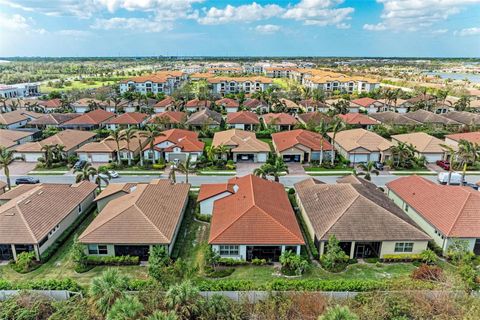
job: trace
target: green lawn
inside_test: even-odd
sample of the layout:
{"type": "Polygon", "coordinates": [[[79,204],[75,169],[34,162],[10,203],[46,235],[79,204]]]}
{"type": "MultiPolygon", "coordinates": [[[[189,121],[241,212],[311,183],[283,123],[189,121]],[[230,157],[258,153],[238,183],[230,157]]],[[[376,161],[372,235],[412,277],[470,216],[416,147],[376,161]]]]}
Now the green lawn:
{"type": "Polygon", "coordinates": [[[213,138],[201,138],[200,140],[204,142],[205,143],[205,147],[213,145],[212,144],[213,138]]]}
{"type": "Polygon", "coordinates": [[[307,172],[319,172],[338,171],[353,171],[353,169],[349,167],[345,167],[337,166],[335,168],[329,169],[331,168],[315,167],[305,166],[304,169],[307,172]]]}
{"type": "Polygon", "coordinates": [[[61,167],[49,168],[36,168],[32,171],[43,171],[47,172],[52,171],[69,171],[70,169],[66,166],[59,166],[61,167]]]}
{"type": "Polygon", "coordinates": [[[124,78],[118,78],[118,81],[92,81],[84,82],[76,80],[77,81],[71,81],[71,85],[69,86],[64,86],[60,88],[56,88],[52,86],[48,86],[46,82],[40,86],[40,91],[47,94],[53,91],[63,91],[78,90],[82,90],[102,87],[103,86],[107,86],[116,84],[119,81],[123,79],[124,78]]]}

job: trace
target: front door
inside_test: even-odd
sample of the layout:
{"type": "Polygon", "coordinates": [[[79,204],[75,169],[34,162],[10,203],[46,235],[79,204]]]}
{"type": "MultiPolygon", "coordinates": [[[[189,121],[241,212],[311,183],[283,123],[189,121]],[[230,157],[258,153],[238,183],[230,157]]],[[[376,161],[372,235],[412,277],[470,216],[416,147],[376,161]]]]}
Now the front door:
{"type": "Polygon", "coordinates": [[[358,244],[356,247],[356,255],[354,255],[358,258],[363,258],[365,253],[365,245],[363,244],[358,244]]]}
{"type": "Polygon", "coordinates": [[[13,255],[10,244],[0,244],[0,260],[9,260],[13,259],[13,255]]]}

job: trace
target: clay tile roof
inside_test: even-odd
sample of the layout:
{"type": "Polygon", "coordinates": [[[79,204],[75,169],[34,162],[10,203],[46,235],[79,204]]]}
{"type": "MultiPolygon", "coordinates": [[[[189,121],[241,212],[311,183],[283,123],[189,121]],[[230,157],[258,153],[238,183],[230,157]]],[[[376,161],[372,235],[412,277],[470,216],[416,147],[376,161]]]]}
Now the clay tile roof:
{"type": "Polygon", "coordinates": [[[156,107],[167,107],[174,104],[175,103],[175,99],[169,96],[158,102],[153,106],[156,107]]]}
{"type": "MultiPolygon", "coordinates": [[[[116,152],[117,148],[116,142],[108,137],[103,140],[99,142],[94,142],[86,143],[76,150],[77,153],[92,153],[96,152],[103,153],[111,153],[116,152]]],[[[123,140],[119,141],[120,150],[128,150],[128,147],[130,147],[129,151],[135,152],[139,149],[138,138],[138,134],[135,137],[135,143],[131,143],[128,145],[127,141],[123,140]]],[[[140,142],[143,146],[147,137],[140,135],[140,142]]]]}
{"type": "Polygon", "coordinates": [[[83,243],[139,244],[170,244],[174,239],[175,232],[181,222],[184,209],[188,200],[190,185],[186,183],[176,184],[171,184],[169,180],[160,180],[153,184],[139,184],[134,191],[110,201],[81,235],[78,240],[83,243]]]}
{"type": "Polygon", "coordinates": [[[213,125],[220,125],[220,124],[222,120],[222,115],[215,111],[208,109],[204,109],[202,110],[197,112],[190,115],[189,119],[186,122],[187,125],[206,125],[204,124],[213,125]]]}
{"type": "Polygon", "coordinates": [[[269,113],[262,116],[262,117],[266,124],[273,125],[294,125],[298,123],[298,122],[292,115],[285,113],[269,113]]]}
{"type": "Polygon", "coordinates": [[[456,121],[466,125],[476,125],[476,126],[480,125],[480,115],[474,113],[468,112],[451,111],[447,113],[442,115],[444,117],[448,118],[448,119],[456,121]]]}
{"type": "Polygon", "coordinates": [[[369,114],[369,117],[374,119],[381,123],[383,123],[391,125],[419,125],[422,123],[420,122],[409,118],[401,114],[389,111],[385,111],[387,112],[381,112],[369,114]]]}
{"type": "MultiPolygon", "coordinates": [[[[202,141],[198,140],[198,133],[192,131],[180,129],[170,129],[161,133],[164,134],[155,138],[154,144],[156,149],[162,151],[172,151],[174,147],[179,147],[185,152],[199,152],[203,151],[204,145],[202,141]],[[168,141],[174,144],[164,149],[160,149],[157,145],[165,141],[168,141]]],[[[150,148],[149,145],[146,145],[143,150],[147,150],[150,148]]]]}
{"type": "MultiPolygon", "coordinates": [[[[388,149],[394,145],[389,141],[377,134],[363,129],[352,129],[350,130],[341,131],[336,134],[335,141],[340,146],[347,151],[351,151],[358,148],[363,148],[370,151],[383,151],[388,149]]],[[[331,137],[333,136],[332,132],[327,134],[331,137]]]]}
{"type": "Polygon", "coordinates": [[[95,191],[98,185],[85,181],[77,184],[44,184],[38,185],[12,199],[0,207],[0,242],[6,244],[35,244],[40,242],[57,225],[79,206],[79,204],[95,191]]]}
{"type": "Polygon", "coordinates": [[[133,125],[140,124],[149,116],[147,114],[135,112],[128,112],[130,113],[125,113],[118,116],[114,118],[111,118],[105,123],[110,124],[129,124],[133,125]]]}
{"type": "Polygon", "coordinates": [[[231,151],[236,152],[270,152],[270,147],[267,143],[257,139],[254,132],[245,131],[237,129],[232,129],[224,131],[215,132],[212,143],[213,146],[217,147],[221,145],[231,147],[231,151]]]}
{"type": "Polygon", "coordinates": [[[82,115],[75,113],[49,113],[44,115],[37,119],[35,119],[29,122],[29,125],[59,125],[82,115]]]}
{"type": "Polygon", "coordinates": [[[298,119],[299,118],[306,124],[311,124],[316,126],[320,124],[321,121],[324,121],[326,123],[330,123],[332,120],[332,118],[325,114],[321,112],[308,112],[306,113],[302,113],[298,115],[298,119]]]}
{"type": "Polygon", "coordinates": [[[216,105],[228,107],[239,107],[239,102],[233,99],[228,98],[224,98],[216,101],[215,100],[216,105]]]}
{"type": "Polygon", "coordinates": [[[115,115],[114,113],[105,111],[101,109],[97,109],[90,112],[84,114],[80,116],[66,122],[62,124],[66,126],[71,125],[98,125],[114,117],[115,115]]]}
{"type": "Polygon", "coordinates": [[[209,239],[209,244],[245,244],[254,245],[258,244],[281,245],[301,245],[305,243],[294,213],[284,188],[282,184],[250,175],[242,177],[229,179],[228,183],[236,185],[238,189],[236,193],[217,200],[214,203],[209,239]]]}
{"type": "Polygon", "coordinates": [[[168,78],[179,77],[183,76],[185,73],[181,71],[167,70],[169,71],[160,71],[153,74],[140,76],[131,78],[121,81],[121,83],[125,83],[132,82],[141,83],[149,81],[151,82],[158,83],[162,83],[166,82],[168,78]]]}
{"type": "Polygon", "coordinates": [[[359,105],[363,107],[368,107],[376,102],[378,102],[377,100],[367,97],[363,97],[365,98],[361,98],[350,101],[355,104],[359,105]]]}
{"type": "Polygon", "coordinates": [[[366,115],[359,113],[350,113],[346,114],[341,114],[337,116],[344,121],[346,123],[352,125],[377,125],[378,123],[377,121],[373,119],[366,115]]]}
{"type": "Polygon", "coordinates": [[[248,99],[243,103],[243,107],[244,106],[248,108],[252,108],[254,109],[260,106],[265,105],[265,103],[260,100],[256,99],[248,99]]]}
{"type": "Polygon", "coordinates": [[[123,192],[125,194],[129,193],[135,190],[137,185],[137,183],[110,183],[106,188],[102,190],[102,191],[95,199],[95,201],[97,201],[117,193],[119,192],[123,192]]]}
{"type": "Polygon", "coordinates": [[[309,107],[315,107],[328,108],[328,105],[320,101],[313,100],[312,98],[308,99],[299,101],[299,103],[298,104],[306,108],[309,107]]]}
{"type": "MultiPolygon", "coordinates": [[[[0,125],[8,125],[27,120],[30,118],[27,116],[28,112],[25,112],[21,110],[16,110],[10,112],[4,113],[0,113],[0,125]]],[[[41,116],[41,114],[35,114],[37,118],[41,116]]]]}
{"type": "Polygon", "coordinates": [[[199,194],[198,192],[197,202],[200,202],[212,197],[220,194],[226,192],[234,193],[233,184],[225,183],[220,183],[218,184],[202,184],[200,187],[199,194]]]}
{"type": "Polygon", "coordinates": [[[62,145],[65,147],[65,151],[70,151],[81,144],[95,137],[96,133],[87,131],[71,130],[65,130],[61,131],[54,135],[38,142],[34,142],[22,144],[15,148],[16,151],[21,152],[41,152],[43,146],[48,145],[62,145]]]}
{"type": "Polygon", "coordinates": [[[473,143],[477,143],[480,144],[480,131],[476,131],[478,132],[459,133],[455,134],[450,134],[445,137],[447,138],[456,141],[465,140],[473,143]]]}
{"type": "Polygon", "coordinates": [[[186,122],[187,116],[185,112],[175,111],[168,111],[160,113],[153,115],[153,117],[147,122],[151,123],[155,123],[160,122],[158,123],[173,124],[178,124],[184,122],[186,122]]]}
{"type": "MultiPolygon", "coordinates": [[[[280,132],[272,134],[272,140],[275,147],[277,151],[281,152],[290,148],[300,145],[304,146],[311,149],[313,151],[319,151],[322,149],[320,148],[322,139],[320,134],[305,130],[301,129],[296,130],[280,132]]],[[[323,140],[323,150],[326,151],[333,150],[331,145],[325,137],[323,140]]]]}
{"type": "Polygon", "coordinates": [[[75,107],[76,106],[88,106],[93,103],[94,103],[101,106],[108,106],[108,104],[106,101],[102,101],[97,99],[89,98],[82,98],[72,103],[71,105],[75,107]]]}
{"type": "Polygon", "coordinates": [[[293,101],[288,99],[282,98],[280,99],[280,103],[285,105],[287,109],[298,109],[299,107],[299,105],[293,101]]]}
{"type": "Polygon", "coordinates": [[[423,132],[415,132],[413,133],[394,135],[390,137],[393,139],[405,143],[413,145],[418,153],[444,153],[445,149],[440,145],[444,144],[444,141],[437,138],[429,135],[423,132]]]}
{"type": "Polygon", "coordinates": [[[6,192],[7,193],[0,194],[0,200],[7,201],[8,201],[17,197],[21,195],[30,190],[39,186],[39,184],[32,185],[26,184],[22,185],[20,185],[6,192]]]}
{"type": "Polygon", "coordinates": [[[23,131],[4,129],[0,129],[0,146],[7,148],[12,147],[18,144],[18,140],[20,140],[34,134],[36,132],[27,131],[23,131]]]}
{"type": "Polygon", "coordinates": [[[260,123],[257,114],[253,112],[247,111],[238,111],[240,112],[228,113],[227,116],[227,124],[258,124],[260,123]]]}
{"type": "Polygon", "coordinates": [[[206,100],[192,99],[194,100],[190,100],[184,105],[187,107],[202,107],[206,108],[210,107],[211,103],[211,101],[206,100]]]}
{"type": "Polygon", "coordinates": [[[406,113],[405,116],[409,118],[417,121],[423,123],[441,124],[446,125],[460,125],[460,123],[456,121],[446,118],[441,115],[436,114],[432,112],[420,109],[420,110],[415,111],[406,113]]]}
{"type": "Polygon", "coordinates": [[[414,104],[422,101],[426,101],[435,100],[436,98],[437,97],[427,94],[419,94],[418,96],[414,97],[411,98],[406,100],[408,102],[414,104]]]}
{"type": "Polygon", "coordinates": [[[480,237],[480,193],[469,187],[440,185],[419,176],[405,176],[388,183],[387,187],[405,202],[433,226],[447,236],[452,237],[476,238],[480,237]]]}
{"type": "Polygon", "coordinates": [[[324,241],[328,240],[331,235],[335,235],[340,241],[371,241],[430,240],[430,237],[420,230],[414,222],[382,192],[377,189],[375,185],[358,178],[352,181],[345,180],[338,184],[326,184],[315,182],[312,177],[304,181],[294,184],[297,195],[308,219],[313,228],[316,238],[324,241]]]}
{"type": "Polygon", "coordinates": [[[40,106],[42,106],[46,108],[60,108],[62,104],[61,99],[56,98],[58,99],[42,100],[44,101],[40,100],[36,103],[40,106]]]}

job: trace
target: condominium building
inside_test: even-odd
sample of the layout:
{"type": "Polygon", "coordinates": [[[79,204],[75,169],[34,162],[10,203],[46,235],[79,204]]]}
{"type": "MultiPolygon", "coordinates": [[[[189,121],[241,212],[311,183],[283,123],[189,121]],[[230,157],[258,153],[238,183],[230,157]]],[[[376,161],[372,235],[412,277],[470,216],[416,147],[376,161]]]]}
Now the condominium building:
{"type": "Polygon", "coordinates": [[[173,93],[183,82],[187,80],[188,75],[182,71],[162,71],[157,73],[149,75],[136,77],[125,80],[120,83],[120,92],[123,93],[128,91],[132,91],[137,92],[144,94],[151,92],[155,94],[160,93],[164,93],[169,95],[173,93]]]}
{"type": "Polygon", "coordinates": [[[4,85],[0,85],[0,98],[18,98],[22,97],[35,96],[40,94],[39,85],[38,83],[21,83],[23,84],[4,85]]]}
{"type": "Polygon", "coordinates": [[[247,93],[251,93],[265,90],[273,83],[272,79],[264,77],[214,77],[206,79],[212,87],[212,93],[217,94],[223,94],[243,92],[247,93]]]}

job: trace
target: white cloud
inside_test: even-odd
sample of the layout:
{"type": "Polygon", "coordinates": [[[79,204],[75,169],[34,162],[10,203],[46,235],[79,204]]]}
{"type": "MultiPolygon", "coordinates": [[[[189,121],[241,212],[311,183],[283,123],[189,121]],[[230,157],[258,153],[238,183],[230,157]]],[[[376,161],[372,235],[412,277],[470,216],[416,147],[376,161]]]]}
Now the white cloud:
{"type": "Polygon", "coordinates": [[[436,29],[438,30],[434,30],[430,33],[435,34],[444,34],[448,32],[450,30],[446,29],[436,29]]]}
{"type": "Polygon", "coordinates": [[[64,36],[74,37],[77,38],[90,36],[92,33],[88,31],[82,30],[68,29],[64,29],[56,32],[56,34],[64,36]]]}
{"type": "Polygon", "coordinates": [[[41,28],[39,29],[34,27],[35,23],[34,19],[24,17],[24,16],[17,14],[9,15],[0,13],[0,35],[2,30],[9,30],[19,32],[28,33],[32,33],[45,34],[47,31],[41,28]]]}
{"type": "Polygon", "coordinates": [[[159,32],[171,29],[173,27],[172,23],[167,22],[163,21],[159,21],[155,19],[133,18],[125,18],[115,17],[117,18],[105,19],[97,19],[91,27],[94,29],[112,30],[116,29],[131,30],[139,32],[159,32]]]}
{"type": "Polygon", "coordinates": [[[347,28],[350,26],[343,21],[351,19],[350,15],[354,12],[354,8],[349,7],[341,8],[336,8],[336,6],[344,2],[342,0],[302,0],[296,5],[290,8],[283,14],[283,18],[296,20],[299,21],[303,21],[305,25],[316,25],[320,26],[335,25],[340,28],[347,28]]]}
{"type": "Polygon", "coordinates": [[[480,27],[473,27],[471,28],[465,28],[458,31],[455,31],[454,34],[460,36],[469,36],[480,35],[480,27]]]}
{"type": "Polygon", "coordinates": [[[383,4],[383,11],[381,15],[381,22],[376,25],[368,24],[364,25],[364,29],[374,31],[385,30],[389,29],[399,31],[415,31],[430,27],[437,22],[445,20],[452,15],[458,14],[464,8],[469,5],[480,3],[480,0],[377,0],[378,3],[383,4]]]}
{"type": "Polygon", "coordinates": [[[259,25],[255,27],[255,31],[265,34],[270,34],[278,32],[281,29],[280,26],[276,25],[268,24],[264,24],[266,25],[259,25]]]}
{"type": "Polygon", "coordinates": [[[228,23],[233,22],[249,22],[267,19],[277,16],[285,10],[277,5],[272,4],[263,6],[254,2],[252,4],[237,6],[228,5],[223,9],[219,9],[215,7],[208,9],[204,8],[205,15],[197,20],[201,24],[211,25],[228,23]]]}

